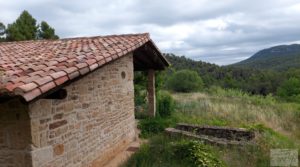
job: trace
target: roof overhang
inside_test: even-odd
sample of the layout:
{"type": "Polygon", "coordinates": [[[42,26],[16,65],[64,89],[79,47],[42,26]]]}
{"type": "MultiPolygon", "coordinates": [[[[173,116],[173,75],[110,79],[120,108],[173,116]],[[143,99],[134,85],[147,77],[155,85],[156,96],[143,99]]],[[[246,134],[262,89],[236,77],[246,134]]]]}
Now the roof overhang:
{"type": "Polygon", "coordinates": [[[137,49],[133,52],[134,64],[134,70],[137,71],[145,71],[150,69],[157,70],[163,70],[167,68],[170,64],[167,60],[162,54],[151,40],[149,41],[137,49]]]}

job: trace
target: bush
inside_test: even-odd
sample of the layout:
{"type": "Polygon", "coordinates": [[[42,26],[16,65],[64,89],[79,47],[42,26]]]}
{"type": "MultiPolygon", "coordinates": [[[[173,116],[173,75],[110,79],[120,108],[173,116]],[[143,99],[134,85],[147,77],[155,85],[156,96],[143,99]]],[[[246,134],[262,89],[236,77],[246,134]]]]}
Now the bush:
{"type": "Polygon", "coordinates": [[[173,114],[172,113],[174,110],[175,103],[173,98],[172,97],[168,92],[164,91],[159,91],[157,95],[157,115],[163,118],[169,117],[173,114]]]}
{"type": "Polygon", "coordinates": [[[292,77],[286,81],[278,88],[277,92],[278,96],[279,96],[287,100],[294,101],[300,101],[299,99],[300,95],[300,80],[297,78],[292,77]]]}
{"type": "Polygon", "coordinates": [[[135,110],[135,118],[140,119],[141,119],[145,118],[149,116],[147,113],[148,104],[146,100],[146,96],[147,94],[146,90],[143,89],[142,86],[138,85],[135,85],[134,90],[135,96],[134,94],[135,110]]]}
{"type": "Polygon", "coordinates": [[[203,82],[201,78],[198,74],[197,72],[189,70],[182,70],[174,73],[169,79],[166,84],[168,89],[169,89],[176,92],[192,92],[201,90],[203,87],[203,82]]]}
{"type": "Polygon", "coordinates": [[[148,105],[147,106],[146,97],[147,93],[146,88],[146,84],[147,80],[146,77],[146,73],[142,72],[135,72],[134,75],[134,93],[135,111],[135,115],[138,119],[139,118],[145,117],[148,105]]]}
{"type": "Polygon", "coordinates": [[[175,124],[175,121],[171,119],[165,119],[158,117],[154,117],[156,118],[148,118],[144,119],[139,122],[138,127],[141,131],[141,137],[147,138],[148,137],[152,135],[154,135],[163,132],[165,128],[169,127],[174,124],[175,124]]]}
{"type": "Polygon", "coordinates": [[[182,159],[191,163],[195,167],[221,167],[225,166],[211,151],[211,150],[207,148],[207,146],[200,142],[198,141],[189,140],[179,143],[177,143],[175,151],[175,155],[176,155],[178,159],[182,159]]]}
{"type": "Polygon", "coordinates": [[[217,156],[215,156],[215,150],[211,149],[211,147],[204,145],[200,142],[192,141],[176,137],[170,137],[166,135],[157,135],[152,137],[147,145],[142,145],[141,149],[132,156],[122,167],[201,167],[222,167],[223,165],[220,160],[217,159],[217,156]],[[199,158],[194,159],[194,156],[199,158]],[[204,163],[198,163],[202,161],[204,163]],[[208,165],[202,165],[206,163],[208,165]]]}

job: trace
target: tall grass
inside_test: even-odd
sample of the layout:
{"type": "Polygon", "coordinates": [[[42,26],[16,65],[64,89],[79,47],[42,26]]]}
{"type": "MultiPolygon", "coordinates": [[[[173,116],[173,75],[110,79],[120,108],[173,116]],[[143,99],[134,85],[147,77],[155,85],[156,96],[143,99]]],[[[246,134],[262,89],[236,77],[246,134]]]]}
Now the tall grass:
{"type": "Polygon", "coordinates": [[[161,118],[145,119],[140,122],[139,126],[142,130],[142,136],[150,138],[150,145],[143,146],[141,150],[130,159],[125,166],[140,166],[144,167],[161,166],[168,167],[190,166],[189,162],[176,158],[174,154],[174,150],[171,143],[182,143],[183,139],[172,139],[162,135],[163,129],[168,126],[174,126],[176,123],[181,122],[203,125],[211,125],[235,127],[243,127],[256,132],[256,146],[222,148],[215,146],[208,146],[215,156],[223,160],[227,166],[244,166],[246,167],[263,166],[261,167],[270,166],[270,157],[269,153],[271,148],[283,148],[298,149],[300,154],[300,104],[294,103],[289,103],[280,101],[272,96],[255,96],[233,89],[226,90],[216,87],[201,93],[189,93],[171,94],[175,100],[175,111],[169,118],[161,118]]]}
{"type": "Polygon", "coordinates": [[[286,103],[280,102],[270,96],[265,97],[261,96],[252,96],[238,91],[230,90],[217,90],[219,92],[211,95],[203,93],[175,94],[172,96],[176,99],[177,109],[176,116],[180,121],[185,122],[198,124],[219,125],[238,127],[243,127],[256,124],[262,124],[288,136],[296,140],[300,140],[300,105],[295,103],[286,103]]]}
{"type": "Polygon", "coordinates": [[[281,102],[270,96],[254,96],[235,90],[227,90],[219,89],[209,93],[199,93],[177,94],[172,94],[176,102],[176,111],[174,116],[178,122],[182,122],[203,125],[211,125],[235,127],[241,127],[256,131],[256,138],[257,146],[249,148],[235,149],[230,148],[228,149],[214,148],[223,152],[222,159],[226,162],[228,166],[269,166],[269,151],[273,148],[287,148],[300,150],[300,105],[296,103],[289,103],[281,102]]]}

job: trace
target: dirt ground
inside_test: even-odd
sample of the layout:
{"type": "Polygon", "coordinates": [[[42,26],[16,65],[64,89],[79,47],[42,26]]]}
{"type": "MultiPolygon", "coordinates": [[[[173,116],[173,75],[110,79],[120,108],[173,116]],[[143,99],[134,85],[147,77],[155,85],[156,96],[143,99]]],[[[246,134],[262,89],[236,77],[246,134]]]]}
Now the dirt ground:
{"type": "Polygon", "coordinates": [[[140,145],[140,141],[138,140],[133,142],[127,147],[127,148],[118,154],[110,161],[105,165],[103,166],[106,167],[117,167],[121,165],[123,163],[130,158],[131,155],[135,153],[139,149],[140,145]]]}
{"type": "Polygon", "coordinates": [[[142,140],[138,137],[140,132],[139,129],[136,128],[135,130],[136,132],[136,136],[135,141],[134,141],[128,145],[128,147],[124,149],[124,150],[120,152],[111,160],[102,167],[118,167],[129,159],[131,155],[138,151],[142,143],[146,143],[147,142],[146,140],[142,140]]]}

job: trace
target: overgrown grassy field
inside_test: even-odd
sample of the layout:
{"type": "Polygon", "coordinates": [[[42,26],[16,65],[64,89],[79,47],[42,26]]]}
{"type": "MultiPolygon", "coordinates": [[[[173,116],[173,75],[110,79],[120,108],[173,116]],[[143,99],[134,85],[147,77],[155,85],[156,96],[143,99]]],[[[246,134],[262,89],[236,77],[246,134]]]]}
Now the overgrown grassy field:
{"type": "MultiPolygon", "coordinates": [[[[203,125],[211,125],[235,127],[241,127],[256,131],[256,146],[230,148],[204,145],[202,148],[207,151],[207,157],[211,157],[206,164],[209,166],[215,166],[215,158],[225,166],[241,166],[245,167],[264,166],[270,166],[270,162],[269,153],[271,148],[287,148],[300,150],[300,104],[281,102],[270,96],[265,97],[259,96],[252,96],[236,90],[226,90],[215,88],[203,93],[171,94],[175,100],[175,111],[170,118],[160,118],[141,120],[140,127],[142,131],[142,137],[149,137],[150,144],[146,145],[127,162],[125,166],[147,167],[168,166],[202,166],[193,163],[195,159],[191,158],[187,160],[178,157],[173,150],[177,148],[172,145],[183,143],[187,140],[176,138],[171,138],[163,135],[163,130],[165,127],[172,126],[179,122],[189,123],[203,125]]],[[[200,149],[200,153],[196,153],[197,155],[206,152],[200,149]]]]}

